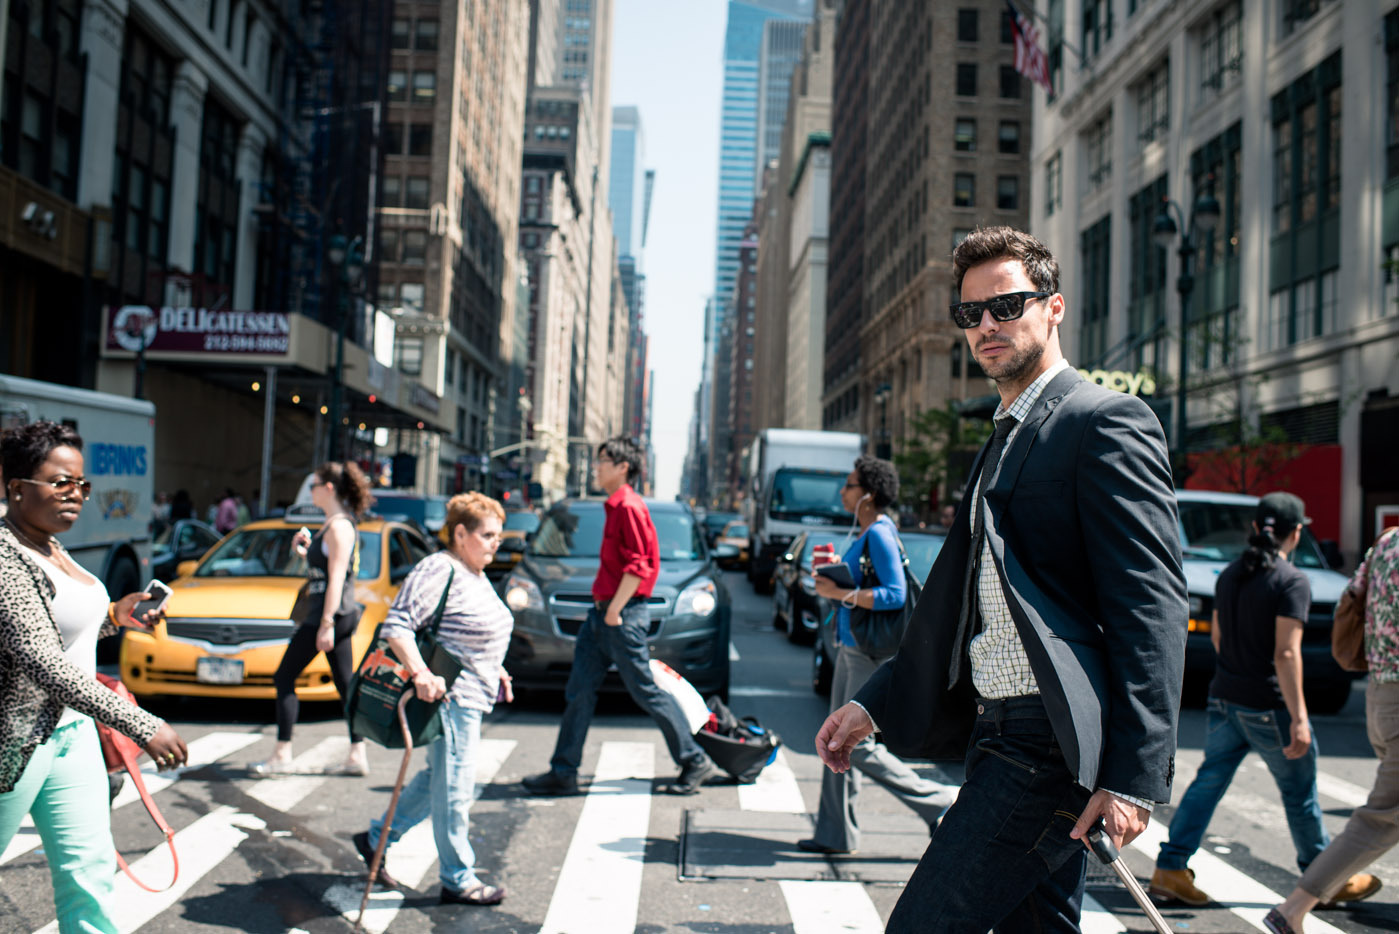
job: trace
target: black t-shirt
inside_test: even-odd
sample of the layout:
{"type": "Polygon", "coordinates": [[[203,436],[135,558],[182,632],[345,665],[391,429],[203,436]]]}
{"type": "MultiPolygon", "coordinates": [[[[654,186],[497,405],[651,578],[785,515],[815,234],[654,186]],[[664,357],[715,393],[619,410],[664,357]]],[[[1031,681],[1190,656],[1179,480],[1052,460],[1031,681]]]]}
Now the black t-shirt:
{"type": "Polygon", "coordinates": [[[1253,709],[1285,708],[1274,664],[1277,617],[1286,617],[1306,621],[1310,606],[1310,586],[1307,576],[1286,559],[1278,558],[1271,569],[1247,577],[1241,559],[1233,562],[1222,571],[1216,583],[1215,604],[1221,638],[1214,677],[1209,692],[1212,697],[1253,709]]]}

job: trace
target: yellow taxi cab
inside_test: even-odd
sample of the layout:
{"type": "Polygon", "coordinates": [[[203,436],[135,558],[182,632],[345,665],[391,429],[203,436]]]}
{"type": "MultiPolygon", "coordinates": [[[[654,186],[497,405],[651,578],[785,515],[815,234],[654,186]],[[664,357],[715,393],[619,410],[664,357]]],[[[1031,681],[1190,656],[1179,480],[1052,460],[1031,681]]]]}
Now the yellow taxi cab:
{"type": "Polygon", "coordinates": [[[730,557],[726,553],[717,557],[716,560],[720,567],[727,569],[745,569],[749,560],[749,529],[746,520],[738,519],[727,523],[715,540],[715,547],[727,545],[737,550],[736,554],[730,557]]]}
{"type": "MultiPolygon", "coordinates": [[[[314,533],[324,521],[320,511],[294,508],[290,516],[255,521],[232,531],[200,559],[180,564],[163,620],[150,633],[127,629],[120,651],[120,674],[125,685],[137,696],[173,695],[259,699],[275,698],[273,676],[296,625],[290,616],[298,592],[306,579],[307,562],[292,549],[292,538],[303,525],[314,533]]],[[[418,561],[436,549],[412,525],[368,515],[359,522],[355,598],[364,610],[352,644],[356,662],[365,654],[376,626],[384,619],[400,585],[418,561]]],[[[297,680],[297,696],[304,700],[336,700],[338,696],[324,654],[318,654],[297,680]]]]}

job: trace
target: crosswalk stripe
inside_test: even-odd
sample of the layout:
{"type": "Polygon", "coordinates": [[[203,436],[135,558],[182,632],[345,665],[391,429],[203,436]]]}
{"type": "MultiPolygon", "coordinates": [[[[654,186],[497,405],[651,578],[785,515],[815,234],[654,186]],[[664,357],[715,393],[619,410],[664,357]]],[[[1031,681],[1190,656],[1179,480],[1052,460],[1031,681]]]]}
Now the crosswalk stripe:
{"type": "Polygon", "coordinates": [[[740,806],[743,810],[791,813],[803,813],[807,812],[796,777],[786,759],[784,750],[779,749],[773,762],[764,768],[753,784],[737,786],[740,806]]]}
{"type": "Polygon", "coordinates": [[[1083,897],[1080,926],[1081,934],[1125,934],[1127,927],[1090,894],[1085,893],[1083,897]]]}
{"type": "MultiPolygon", "coordinates": [[[[1266,886],[1215,856],[1202,850],[1195,853],[1190,859],[1191,867],[1196,873],[1195,881],[1201,890],[1212,895],[1215,901],[1255,928],[1266,931],[1262,920],[1271,908],[1283,901],[1283,897],[1266,886]]],[[[1159,821],[1151,821],[1145,831],[1132,842],[1132,846],[1155,859],[1163,842],[1168,838],[1168,827],[1159,821]]],[[[1308,934],[1342,934],[1339,929],[1313,914],[1308,916],[1306,926],[1308,934]]]]}
{"type": "Polygon", "coordinates": [[[792,688],[773,688],[757,686],[739,686],[730,688],[730,697],[807,697],[811,693],[808,689],[792,688]]]}
{"type": "Polygon", "coordinates": [[[256,782],[248,792],[249,796],[271,807],[284,812],[288,811],[326,781],[326,769],[343,760],[347,753],[349,742],[347,737],[337,736],[324,739],[307,751],[293,759],[287,774],[270,776],[256,782]]]}
{"type": "Polygon", "coordinates": [[[781,880],[779,884],[784,897],[795,934],[828,934],[833,931],[875,934],[884,931],[884,923],[863,884],[858,882],[781,880]]]}
{"type": "MultiPolygon", "coordinates": [[[[154,894],[142,891],[124,874],[118,873],[115,878],[115,892],[109,908],[113,920],[121,934],[134,931],[174,905],[205,875],[236,849],[252,830],[265,826],[261,820],[229,806],[221,806],[175,834],[175,845],[181,860],[179,878],[169,890],[154,894]]],[[[158,885],[171,877],[173,868],[168,847],[163,843],[130,865],[132,872],[150,884],[158,885]]],[[[55,919],[35,934],[53,934],[59,929],[55,919]]]]}
{"type": "MultiPolygon", "coordinates": [[[[153,763],[144,764],[141,769],[148,791],[153,795],[170,786],[186,772],[215,762],[261,739],[258,733],[213,732],[188,742],[188,764],[182,768],[163,773],[157,772],[153,763]]],[[[0,866],[32,850],[42,844],[31,817],[25,816],[18,831],[0,856],[0,866]]],[[[139,794],[129,776],[111,807],[115,810],[140,800],[139,794]]]]}
{"type": "MultiPolygon", "coordinates": [[[[392,849],[393,861],[388,871],[405,886],[416,889],[437,859],[431,819],[423,821],[404,833],[392,849]]],[[[496,774],[518,743],[514,740],[483,738],[478,745],[475,796],[479,798],[483,787],[492,783],[496,774]]],[[[404,902],[404,895],[401,891],[376,889],[372,894],[364,918],[364,928],[374,934],[382,934],[396,917],[404,902]]],[[[351,883],[336,883],[325,892],[324,901],[352,922],[357,918],[363,894],[363,881],[351,883]]]]}
{"type": "Polygon", "coordinates": [[[630,934],[636,928],[651,804],[651,780],[654,776],[654,746],[650,742],[604,741],[595,772],[555,888],[540,934],[630,934]]]}
{"type": "Polygon", "coordinates": [[[1321,794],[1340,802],[1352,808],[1362,807],[1368,801],[1370,790],[1323,772],[1318,772],[1317,779],[1318,790],[1321,794]]]}
{"type": "Polygon", "coordinates": [[[735,644],[731,641],[729,644],[729,660],[732,662],[736,662],[741,660],[740,656],[735,644]]]}

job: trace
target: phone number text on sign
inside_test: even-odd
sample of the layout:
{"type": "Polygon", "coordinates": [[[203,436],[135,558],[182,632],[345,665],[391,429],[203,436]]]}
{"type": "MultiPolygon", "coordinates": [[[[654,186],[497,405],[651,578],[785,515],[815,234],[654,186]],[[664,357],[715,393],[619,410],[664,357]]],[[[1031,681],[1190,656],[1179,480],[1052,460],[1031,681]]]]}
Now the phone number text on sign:
{"type": "Polygon", "coordinates": [[[206,334],[204,338],[204,350],[211,351],[236,352],[280,353],[286,353],[289,347],[289,340],[288,336],[266,335],[206,334]]]}

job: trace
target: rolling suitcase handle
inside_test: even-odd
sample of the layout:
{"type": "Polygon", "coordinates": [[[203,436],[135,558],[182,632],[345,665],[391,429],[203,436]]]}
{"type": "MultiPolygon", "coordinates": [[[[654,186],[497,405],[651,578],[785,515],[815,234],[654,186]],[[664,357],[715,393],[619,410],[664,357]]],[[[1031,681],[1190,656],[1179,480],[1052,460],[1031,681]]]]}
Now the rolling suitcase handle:
{"type": "Polygon", "coordinates": [[[404,751],[398,774],[385,817],[382,830],[369,870],[368,879],[353,930],[357,932],[361,931],[363,919],[387,846],[389,832],[392,827],[396,809],[404,785],[414,746],[406,715],[407,702],[416,694],[412,684],[402,695],[397,705],[397,713],[403,736],[404,751]]]}
{"type": "Polygon", "coordinates": [[[1103,863],[1111,867],[1136,901],[1159,934],[1172,934],[1171,930],[1136,878],[1122,861],[1119,851],[1105,831],[1105,826],[1101,818],[1090,830],[1086,836],[1093,853],[1103,863]]]}

